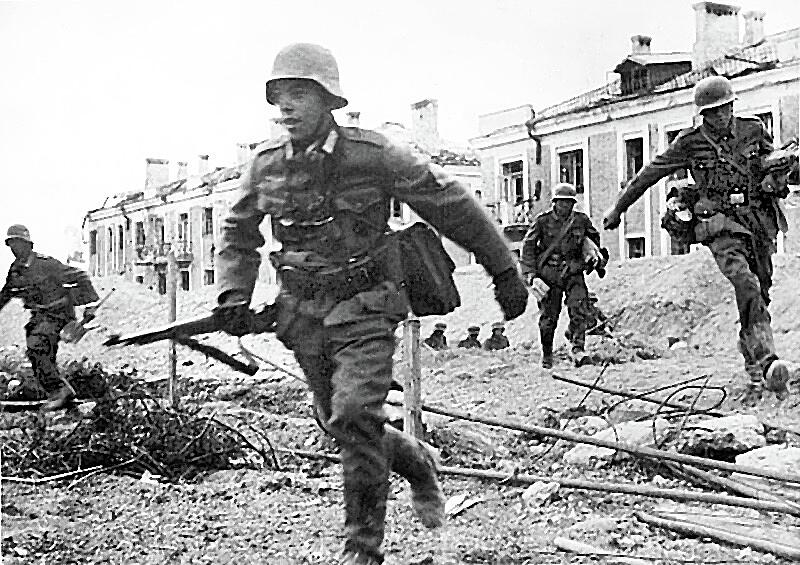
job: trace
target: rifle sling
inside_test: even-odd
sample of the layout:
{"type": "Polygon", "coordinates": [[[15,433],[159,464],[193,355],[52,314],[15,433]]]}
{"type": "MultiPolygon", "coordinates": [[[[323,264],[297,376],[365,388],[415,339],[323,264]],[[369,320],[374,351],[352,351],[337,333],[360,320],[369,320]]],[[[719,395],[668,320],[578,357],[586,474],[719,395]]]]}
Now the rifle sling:
{"type": "Polygon", "coordinates": [[[565,224],[557,236],[539,257],[537,261],[537,272],[540,273],[547,260],[556,248],[560,244],[564,237],[572,226],[575,220],[575,213],[571,212],[567,222],[565,224]]]}

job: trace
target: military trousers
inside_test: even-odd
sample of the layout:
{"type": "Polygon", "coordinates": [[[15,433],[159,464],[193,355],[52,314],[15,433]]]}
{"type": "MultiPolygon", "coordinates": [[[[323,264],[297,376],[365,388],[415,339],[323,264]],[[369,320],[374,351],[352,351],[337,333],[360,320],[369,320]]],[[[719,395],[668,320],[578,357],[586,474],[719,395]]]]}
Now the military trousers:
{"type": "Polygon", "coordinates": [[[546,266],[542,270],[541,277],[550,287],[540,302],[539,325],[542,348],[545,353],[551,353],[554,336],[562,307],[562,301],[566,304],[569,316],[569,323],[568,332],[573,346],[583,348],[585,344],[586,322],[586,316],[588,305],[588,290],[582,272],[570,273],[562,277],[559,269],[546,266]]]}
{"type": "Polygon", "coordinates": [[[754,246],[746,236],[736,236],[723,233],[705,244],[710,250],[721,272],[731,283],[734,289],[738,309],[740,326],[738,348],[744,359],[745,369],[753,382],[760,382],[770,363],[778,358],[775,351],[770,314],[767,307],[769,299],[769,291],[772,284],[772,263],[771,254],[772,246],[770,242],[754,246]]]}
{"type": "Polygon", "coordinates": [[[37,387],[48,393],[53,392],[60,388],[62,382],[59,376],[57,362],[57,353],[61,330],[67,322],[62,319],[46,315],[34,314],[25,326],[27,355],[32,367],[33,377],[36,382],[31,384],[33,389],[37,387]]]}
{"type": "Polygon", "coordinates": [[[332,435],[339,446],[342,459],[344,489],[346,549],[367,554],[379,561],[383,559],[380,547],[383,540],[390,471],[395,471],[415,485],[425,480],[429,468],[423,447],[414,439],[385,424],[387,418],[383,407],[392,381],[392,369],[396,327],[407,315],[407,302],[393,283],[387,282],[347,300],[335,304],[324,299],[302,301],[282,292],[278,299],[278,337],[294,354],[304,373],[313,394],[316,417],[324,431],[332,435]]]}

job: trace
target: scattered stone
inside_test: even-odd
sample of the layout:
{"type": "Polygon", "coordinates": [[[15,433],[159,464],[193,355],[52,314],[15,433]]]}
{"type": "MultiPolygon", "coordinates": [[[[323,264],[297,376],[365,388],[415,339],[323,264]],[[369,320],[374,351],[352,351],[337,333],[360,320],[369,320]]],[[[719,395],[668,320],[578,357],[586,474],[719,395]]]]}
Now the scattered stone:
{"type": "Polygon", "coordinates": [[[581,416],[567,423],[564,429],[568,431],[585,435],[593,435],[602,430],[609,428],[611,424],[601,417],[590,415],[581,416]]]}
{"type": "Polygon", "coordinates": [[[560,488],[559,482],[549,482],[537,481],[526,488],[523,492],[521,496],[524,505],[528,507],[538,507],[547,503],[560,488]]]}
{"type": "Polygon", "coordinates": [[[745,414],[735,414],[730,416],[705,419],[695,423],[689,424],[676,443],[679,452],[693,454],[706,454],[715,452],[742,453],[767,445],[764,435],[764,427],[755,415],[745,414]]]}
{"type": "MultiPolygon", "coordinates": [[[[787,473],[797,474],[800,469],[800,447],[784,445],[768,445],[736,456],[735,462],[739,465],[756,467],[761,469],[787,473]]],[[[733,473],[731,478],[769,491],[776,494],[786,495],[800,502],[800,485],[737,473],[733,473]]]]}
{"type": "Polygon", "coordinates": [[[595,519],[590,519],[578,522],[571,526],[565,531],[570,537],[574,537],[575,534],[596,533],[607,534],[617,529],[619,523],[613,518],[597,518],[595,519]]]}
{"type": "MultiPolygon", "coordinates": [[[[668,422],[662,418],[657,418],[654,426],[652,421],[630,422],[624,422],[594,434],[593,438],[616,442],[639,447],[651,447],[663,439],[669,426],[668,422]]],[[[578,466],[592,466],[596,462],[606,463],[613,460],[617,451],[613,449],[584,444],[579,444],[565,454],[563,458],[565,463],[578,466]]],[[[624,452],[619,452],[617,459],[628,457],[624,452]]]]}
{"type": "Polygon", "coordinates": [[[97,405],[97,403],[93,401],[86,402],[82,402],[77,405],[77,410],[85,417],[89,415],[94,409],[97,405]]]}
{"type": "Polygon", "coordinates": [[[217,389],[217,396],[222,400],[232,400],[244,396],[250,392],[253,388],[252,384],[232,384],[228,385],[223,385],[217,389]]]}
{"type": "Polygon", "coordinates": [[[481,430],[478,426],[467,422],[459,421],[453,421],[440,428],[435,429],[435,434],[438,444],[443,444],[452,449],[453,448],[476,452],[488,457],[493,456],[497,450],[497,446],[487,438],[486,433],[481,430]]]}
{"type": "Polygon", "coordinates": [[[669,349],[672,351],[684,349],[688,348],[688,343],[682,340],[680,340],[670,345],[669,349]]]}

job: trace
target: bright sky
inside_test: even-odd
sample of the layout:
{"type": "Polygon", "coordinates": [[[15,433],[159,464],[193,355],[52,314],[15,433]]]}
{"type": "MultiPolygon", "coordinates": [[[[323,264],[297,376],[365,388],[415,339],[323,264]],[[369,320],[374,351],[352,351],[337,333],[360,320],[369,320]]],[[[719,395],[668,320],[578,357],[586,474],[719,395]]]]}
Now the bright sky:
{"type": "MultiPolygon", "coordinates": [[[[369,128],[385,121],[410,122],[410,104],[427,97],[439,99],[439,131],[447,139],[463,142],[477,133],[477,115],[527,103],[539,109],[603,84],[612,68],[630,52],[630,35],[651,35],[653,52],[690,51],[694,40],[694,13],[689,0],[583,0],[545,2],[537,0],[434,0],[305,2],[241,1],[8,1],[0,1],[0,164],[3,202],[0,208],[0,230],[17,221],[29,227],[40,251],[63,260],[87,210],[101,206],[106,194],[143,188],[146,156],[188,161],[193,173],[197,154],[210,154],[213,166],[233,163],[236,143],[258,141],[268,136],[267,118],[274,115],[264,99],[264,85],[276,52],[289,42],[306,41],[326,45],[338,59],[349,110],[362,111],[362,125],[369,128]]],[[[795,0],[741,0],[742,10],[766,10],[766,33],[786,30],[800,23],[800,3],[795,0]]],[[[6,269],[12,255],[0,250],[0,267],[6,269]]]]}

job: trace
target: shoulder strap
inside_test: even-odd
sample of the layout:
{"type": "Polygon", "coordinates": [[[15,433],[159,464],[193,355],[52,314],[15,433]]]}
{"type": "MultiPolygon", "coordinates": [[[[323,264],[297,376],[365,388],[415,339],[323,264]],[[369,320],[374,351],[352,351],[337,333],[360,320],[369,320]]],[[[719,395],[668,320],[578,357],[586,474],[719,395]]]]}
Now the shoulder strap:
{"type": "Polygon", "coordinates": [[[752,173],[747,169],[741,166],[736,160],[733,154],[726,152],[723,147],[711,139],[711,138],[707,133],[702,126],[699,128],[701,133],[706,140],[714,149],[717,154],[719,160],[730,163],[740,173],[748,177],[753,177],[752,173]]]}
{"type": "Polygon", "coordinates": [[[556,248],[559,245],[566,234],[572,226],[576,218],[576,214],[572,212],[569,218],[557,236],[539,257],[537,263],[537,271],[541,271],[544,264],[556,248]]]}

